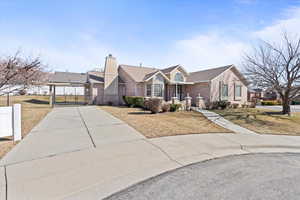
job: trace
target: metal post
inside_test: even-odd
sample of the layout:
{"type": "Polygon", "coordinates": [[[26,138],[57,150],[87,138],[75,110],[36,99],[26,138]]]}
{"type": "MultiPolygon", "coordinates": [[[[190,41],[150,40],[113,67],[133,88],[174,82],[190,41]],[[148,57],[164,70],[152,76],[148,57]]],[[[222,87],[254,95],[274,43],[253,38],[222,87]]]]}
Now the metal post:
{"type": "Polygon", "coordinates": [[[7,106],[11,105],[10,104],[10,96],[8,91],[7,96],[7,106]]]}
{"type": "Polygon", "coordinates": [[[65,88],[64,86],[64,91],[65,103],[66,105],[66,97],[65,88]]]}
{"type": "Polygon", "coordinates": [[[56,102],[56,86],[54,85],[53,99],[53,106],[56,102]]]}
{"type": "Polygon", "coordinates": [[[50,94],[49,103],[50,107],[53,107],[53,98],[52,89],[52,85],[50,85],[49,88],[49,96],[50,94]]]}
{"type": "Polygon", "coordinates": [[[75,104],[77,104],[77,100],[76,96],[77,98],[76,93],[76,87],[74,88],[75,90],[75,97],[74,95],[75,100],[75,104]]]}

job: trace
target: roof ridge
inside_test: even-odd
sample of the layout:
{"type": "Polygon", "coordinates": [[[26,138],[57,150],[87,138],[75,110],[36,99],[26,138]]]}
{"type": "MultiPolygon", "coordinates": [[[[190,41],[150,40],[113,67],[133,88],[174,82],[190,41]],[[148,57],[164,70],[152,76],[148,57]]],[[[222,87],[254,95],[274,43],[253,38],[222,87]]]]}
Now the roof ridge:
{"type": "Polygon", "coordinates": [[[203,72],[207,71],[214,70],[222,68],[228,68],[233,66],[235,65],[231,64],[229,65],[228,65],[217,67],[206,69],[192,72],[190,72],[190,74],[194,73],[203,72]]]}
{"type": "Polygon", "coordinates": [[[160,69],[153,67],[139,66],[131,65],[123,64],[119,64],[120,67],[124,66],[125,67],[139,68],[153,69],[158,70],[160,69]]]}

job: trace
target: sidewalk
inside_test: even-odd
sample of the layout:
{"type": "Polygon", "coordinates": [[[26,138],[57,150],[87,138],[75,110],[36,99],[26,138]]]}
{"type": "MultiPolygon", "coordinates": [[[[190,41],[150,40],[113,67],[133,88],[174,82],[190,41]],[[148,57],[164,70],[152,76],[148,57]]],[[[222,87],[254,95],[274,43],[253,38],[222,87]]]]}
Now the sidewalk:
{"type": "Polygon", "coordinates": [[[300,152],[300,137],[292,136],[279,136],[248,134],[202,134],[175,136],[147,139],[128,125],[96,107],[71,107],[67,108],[55,108],[28,136],[0,161],[0,200],[6,198],[7,189],[7,200],[22,199],[66,199],[70,200],[77,199],[101,199],[111,194],[121,190],[131,185],[170,170],[192,163],[229,155],[263,152],[300,152]]]}

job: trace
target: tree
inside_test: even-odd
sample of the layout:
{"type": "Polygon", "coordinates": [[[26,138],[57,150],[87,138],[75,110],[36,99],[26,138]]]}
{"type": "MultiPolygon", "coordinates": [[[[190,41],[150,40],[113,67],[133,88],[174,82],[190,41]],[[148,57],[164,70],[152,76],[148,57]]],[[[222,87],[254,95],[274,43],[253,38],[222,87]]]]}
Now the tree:
{"type": "Polygon", "coordinates": [[[299,95],[300,89],[300,37],[291,38],[287,33],[282,33],[282,39],[280,42],[272,44],[263,40],[259,45],[252,50],[254,50],[252,54],[246,54],[244,61],[244,65],[246,72],[246,74],[254,86],[259,87],[263,89],[272,89],[278,93],[282,101],[282,114],[290,114],[290,104],[293,98],[299,95]]]}
{"type": "Polygon", "coordinates": [[[23,58],[20,56],[20,52],[18,52],[12,56],[8,56],[4,58],[0,58],[0,96],[8,94],[15,92],[19,92],[25,89],[30,85],[43,82],[47,77],[47,73],[44,72],[45,66],[41,63],[40,58],[23,58]]]}

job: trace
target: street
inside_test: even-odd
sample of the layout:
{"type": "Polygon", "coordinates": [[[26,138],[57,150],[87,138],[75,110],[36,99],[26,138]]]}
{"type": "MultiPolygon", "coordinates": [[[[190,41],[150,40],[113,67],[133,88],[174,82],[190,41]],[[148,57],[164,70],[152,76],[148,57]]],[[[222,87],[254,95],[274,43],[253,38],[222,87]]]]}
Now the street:
{"type": "Polygon", "coordinates": [[[299,186],[300,182],[300,154],[282,153],[284,154],[252,154],[237,156],[231,156],[202,162],[184,167],[161,175],[136,185],[117,194],[106,199],[109,200],[159,200],[189,200],[208,199],[208,200],[229,199],[233,200],[248,199],[300,199],[300,190],[299,186]]]}

